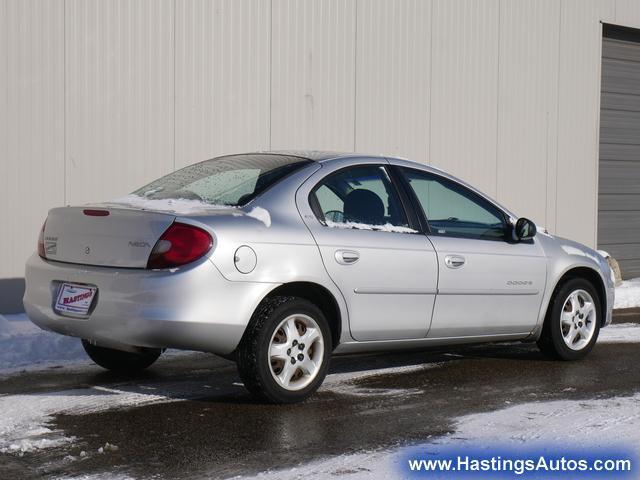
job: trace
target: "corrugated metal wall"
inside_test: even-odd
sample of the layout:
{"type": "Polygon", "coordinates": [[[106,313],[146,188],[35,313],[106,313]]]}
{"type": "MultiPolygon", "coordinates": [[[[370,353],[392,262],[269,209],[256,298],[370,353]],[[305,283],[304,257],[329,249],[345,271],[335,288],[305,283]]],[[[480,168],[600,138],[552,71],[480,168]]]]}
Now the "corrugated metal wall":
{"type": "Polygon", "coordinates": [[[640,26],[640,2],[633,0],[371,0],[0,0],[0,226],[0,278],[21,277],[23,262],[34,248],[38,230],[50,206],[114,198],[172,169],[222,153],[271,148],[311,148],[397,154],[445,168],[492,194],[521,214],[529,216],[552,231],[592,245],[596,244],[598,135],[601,21],[640,26]]]}
{"type": "Polygon", "coordinates": [[[598,245],[616,258],[625,277],[630,278],[640,276],[640,34],[634,30],[606,26],[602,57],[601,112],[598,227],[598,245]]]}

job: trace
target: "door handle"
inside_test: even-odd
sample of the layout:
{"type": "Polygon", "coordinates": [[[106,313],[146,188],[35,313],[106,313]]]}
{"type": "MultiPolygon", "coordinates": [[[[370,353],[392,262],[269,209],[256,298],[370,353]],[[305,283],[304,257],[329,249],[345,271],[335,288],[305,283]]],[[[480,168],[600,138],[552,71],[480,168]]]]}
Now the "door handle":
{"type": "Polygon", "coordinates": [[[465,258],[461,256],[453,255],[448,255],[447,257],[446,255],[444,261],[446,266],[453,269],[462,267],[465,263],[465,258]]]}
{"type": "Polygon", "coordinates": [[[338,263],[344,265],[348,265],[356,263],[360,257],[358,252],[349,250],[339,250],[335,252],[335,258],[338,263]]]}

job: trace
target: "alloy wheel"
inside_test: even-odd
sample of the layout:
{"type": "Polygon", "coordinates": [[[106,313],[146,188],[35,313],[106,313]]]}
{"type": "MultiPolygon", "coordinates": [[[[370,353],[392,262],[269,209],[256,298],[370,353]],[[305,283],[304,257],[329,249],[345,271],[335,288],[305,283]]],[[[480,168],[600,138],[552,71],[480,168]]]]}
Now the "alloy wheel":
{"type": "Polygon", "coordinates": [[[592,297],[586,290],[576,290],[569,294],[563,306],[560,317],[562,337],[566,345],[571,349],[577,351],[583,349],[591,340],[594,334],[597,318],[597,311],[592,297]]]}
{"type": "Polygon", "coordinates": [[[296,314],[286,317],[276,328],[269,344],[269,365],[272,376],[280,386],[290,391],[301,390],[310,384],[317,375],[322,365],[324,353],[324,343],[320,327],[312,317],[302,314],[296,314]]]}

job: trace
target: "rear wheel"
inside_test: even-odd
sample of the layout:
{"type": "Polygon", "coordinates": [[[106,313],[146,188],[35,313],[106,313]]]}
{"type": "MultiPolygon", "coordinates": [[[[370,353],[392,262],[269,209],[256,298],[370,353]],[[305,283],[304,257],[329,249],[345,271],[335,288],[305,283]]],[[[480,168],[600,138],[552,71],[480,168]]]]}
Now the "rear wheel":
{"type": "Polygon", "coordinates": [[[94,345],[83,338],[82,344],[88,356],[98,365],[108,370],[123,373],[134,373],[145,369],[152,365],[159,357],[162,351],[159,349],[139,347],[140,352],[136,353],[124,351],[94,345]]]}
{"type": "Polygon", "coordinates": [[[237,351],[237,361],[239,373],[247,389],[255,395],[272,403],[290,403],[302,401],[314,393],[320,386],[326,375],[332,348],[330,331],[327,321],[318,307],[306,300],[295,297],[278,296],[263,301],[254,314],[237,351]]]}
{"type": "Polygon", "coordinates": [[[540,339],[538,345],[542,352],[554,358],[565,360],[576,360],[584,357],[591,351],[597,340],[599,333],[601,318],[601,309],[599,295],[591,283],[584,279],[576,278],[568,281],[559,288],[551,302],[540,339]]]}

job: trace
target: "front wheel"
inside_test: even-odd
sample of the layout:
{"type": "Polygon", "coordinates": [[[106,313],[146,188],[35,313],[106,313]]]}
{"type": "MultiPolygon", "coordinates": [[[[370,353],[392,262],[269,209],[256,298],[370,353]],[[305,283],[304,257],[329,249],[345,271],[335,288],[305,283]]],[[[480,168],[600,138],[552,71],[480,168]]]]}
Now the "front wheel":
{"type": "Polygon", "coordinates": [[[254,314],[237,351],[237,363],[240,376],[248,390],[258,397],[273,403],[290,403],[302,401],[312,395],[320,386],[326,375],[332,348],[330,331],[327,321],[318,307],[304,299],[293,297],[277,296],[263,301],[254,314]]]}
{"type": "Polygon", "coordinates": [[[82,344],[88,356],[98,365],[108,370],[123,373],[135,373],[145,369],[152,365],[159,357],[162,351],[154,348],[140,348],[138,353],[123,351],[99,346],[95,345],[84,339],[83,339],[82,344]]]}
{"type": "Polygon", "coordinates": [[[556,293],[550,304],[541,336],[538,341],[538,345],[542,352],[554,358],[565,360],[575,360],[583,358],[592,350],[598,338],[602,314],[599,296],[592,284],[584,279],[576,278],[568,281],[562,285],[556,293]]]}

